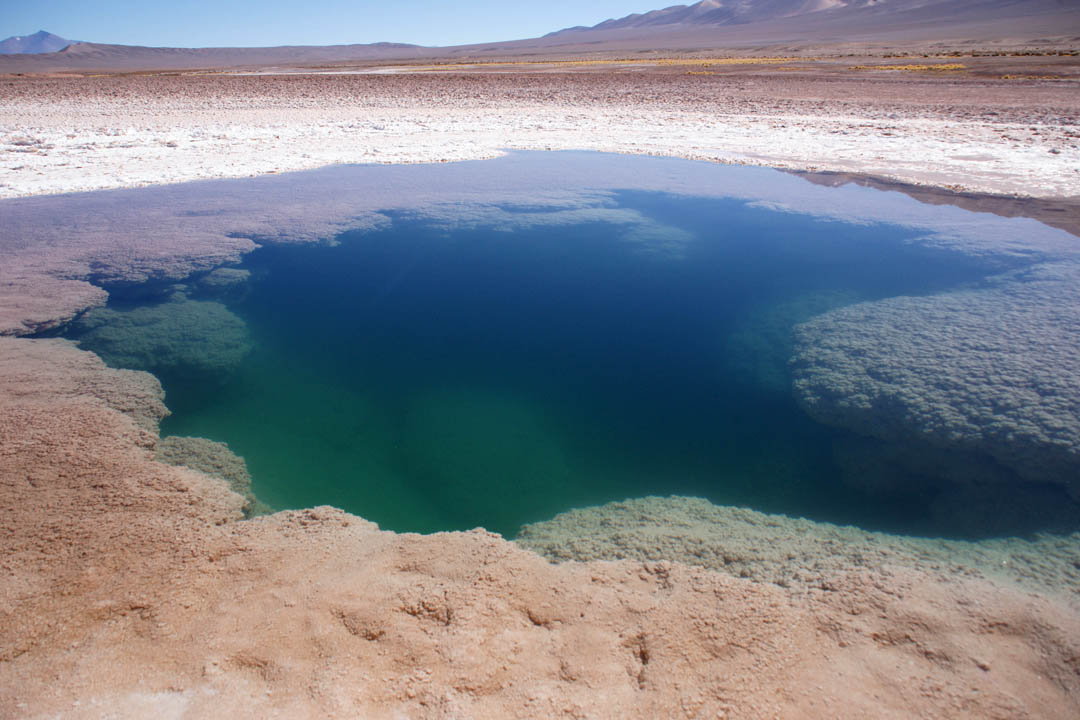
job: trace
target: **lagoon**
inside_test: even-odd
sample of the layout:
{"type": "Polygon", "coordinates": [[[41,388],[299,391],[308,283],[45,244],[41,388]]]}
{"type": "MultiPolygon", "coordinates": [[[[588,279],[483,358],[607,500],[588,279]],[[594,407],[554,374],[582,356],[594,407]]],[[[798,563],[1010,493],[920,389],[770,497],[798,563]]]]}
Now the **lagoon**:
{"type": "MultiPolygon", "coordinates": [[[[899,532],[963,537],[995,534],[1001,524],[956,517],[957,464],[1004,479],[993,487],[1015,487],[1028,505],[1071,503],[1054,481],[1033,484],[985,450],[948,442],[915,443],[816,418],[792,389],[798,327],[812,319],[897,298],[937,298],[984,292],[1047,263],[1060,233],[1030,221],[1007,220],[921,205],[903,195],[856,188],[810,188],[785,203],[782,188],[809,184],[776,171],[624,157],[610,185],[555,189],[544,181],[558,162],[602,178],[608,155],[524,153],[488,163],[488,172],[513,173],[514,193],[492,192],[438,202],[376,208],[363,225],[298,245],[276,237],[231,266],[173,282],[114,285],[107,308],[87,312],[67,333],[114,365],[152,371],[161,379],[172,414],[161,433],[221,440],[247,461],[259,499],[276,509],[330,504],[394,530],[425,532],[483,527],[512,537],[520,526],[573,508],[646,495],[694,495],[717,503],[899,532]],[[626,178],[659,169],[675,178],[685,169],[706,192],[638,186],[626,178]],[[866,481],[866,466],[888,467],[889,485],[866,481]],[[1020,250],[1009,240],[1018,226],[1051,239],[1028,238],[1020,250]]],[[[307,180],[334,194],[334,178],[352,172],[377,180],[380,168],[342,168],[307,180]]]]}

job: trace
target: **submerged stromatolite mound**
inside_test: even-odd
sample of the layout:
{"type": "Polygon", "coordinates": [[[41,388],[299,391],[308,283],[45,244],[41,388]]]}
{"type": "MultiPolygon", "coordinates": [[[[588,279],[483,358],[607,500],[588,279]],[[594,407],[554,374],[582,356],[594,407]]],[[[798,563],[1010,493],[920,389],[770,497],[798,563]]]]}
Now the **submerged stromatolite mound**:
{"type": "Polygon", "coordinates": [[[251,275],[250,271],[242,268],[228,267],[215,268],[191,284],[190,290],[193,295],[221,298],[226,297],[232,298],[243,296],[251,275]]]}
{"type": "Polygon", "coordinates": [[[738,319],[736,326],[726,340],[724,356],[735,378],[742,382],[752,384],[778,394],[789,394],[791,382],[788,362],[792,352],[794,326],[831,309],[856,302],[859,298],[855,293],[844,291],[830,291],[813,293],[753,311],[738,319]]]}
{"type": "Polygon", "coordinates": [[[258,501],[251,489],[251,477],[244,459],[231,451],[225,443],[196,437],[169,436],[161,440],[156,447],[155,459],[166,464],[191,468],[226,481],[232,491],[245,498],[244,513],[249,517],[264,514],[270,511],[269,507],[258,501]]]}
{"type": "Polygon", "coordinates": [[[131,309],[98,308],[88,312],[74,323],[73,332],[80,346],[99,355],[111,366],[147,370],[151,372],[188,376],[193,375],[209,379],[220,379],[236,369],[252,348],[245,323],[219,302],[191,300],[182,292],[176,290],[166,302],[137,306],[131,309]]]}
{"type": "Polygon", "coordinates": [[[524,525],[515,542],[555,562],[601,560],[675,561],[707,568],[735,576],[794,588],[823,587],[847,567],[904,568],[1005,578],[1038,591],[1063,592],[1080,604],[1080,571],[1075,562],[1080,553],[1080,533],[1062,536],[1039,534],[1029,541],[1016,538],[970,542],[898,536],[727,506],[718,506],[700,498],[674,496],[641,498],[568,511],[548,521],[524,525]]]}
{"type": "MultiPolygon", "coordinates": [[[[936,295],[894,298],[836,309],[796,327],[796,349],[792,362],[796,398],[809,414],[819,421],[903,446],[912,457],[927,447],[980,454],[993,460],[1026,482],[1058,485],[1080,501],[1080,262],[1061,260],[990,278],[980,287],[936,295]]],[[[953,481],[947,471],[941,478],[953,481]]]]}

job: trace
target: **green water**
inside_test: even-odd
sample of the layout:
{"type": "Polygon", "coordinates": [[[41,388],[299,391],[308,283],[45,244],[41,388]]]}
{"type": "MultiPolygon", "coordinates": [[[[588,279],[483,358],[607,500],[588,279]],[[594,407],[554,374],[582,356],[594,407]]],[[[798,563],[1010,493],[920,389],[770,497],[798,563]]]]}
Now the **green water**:
{"type": "MultiPolygon", "coordinates": [[[[512,536],[522,523],[545,519],[569,508],[649,494],[693,494],[721,503],[883,528],[919,528],[926,498],[880,501],[849,490],[838,481],[830,447],[839,434],[809,420],[791,400],[786,371],[791,325],[837,305],[900,294],[927,293],[977,280],[985,272],[959,257],[909,244],[915,231],[900,226],[843,224],[727,200],[623,191],[584,213],[540,206],[442,208],[437,215],[387,213],[393,222],[381,230],[341,235],[333,246],[270,245],[250,254],[243,265],[252,275],[244,287],[213,299],[187,288],[192,299],[157,306],[164,315],[223,304],[247,326],[249,354],[233,365],[215,364],[187,373],[184,357],[157,368],[174,414],[163,423],[163,433],[223,440],[247,461],[259,499],[278,509],[333,504],[395,530],[428,531],[482,527],[512,536]]],[[[199,332],[198,321],[183,321],[211,343],[225,321],[199,332]]],[[[127,310],[136,305],[114,291],[114,307],[127,310]]]]}

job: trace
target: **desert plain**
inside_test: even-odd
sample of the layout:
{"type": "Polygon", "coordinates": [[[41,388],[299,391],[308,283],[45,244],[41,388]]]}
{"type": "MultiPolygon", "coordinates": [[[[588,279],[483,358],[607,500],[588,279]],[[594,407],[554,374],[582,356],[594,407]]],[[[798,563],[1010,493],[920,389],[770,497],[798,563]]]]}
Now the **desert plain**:
{"type": "MultiPolygon", "coordinates": [[[[425,536],[390,533],[328,506],[252,517],[242,462],[221,445],[195,442],[163,452],[157,424],[167,412],[159,382],[147,373],[112,369],[66,340],[22,338],[105,301],[104,292],[87,284],[95,252],[118,264],[106,232],[86,247],[37,249],[0,229],[0,496],[0,716],[25,718],[190,717],[547,718],[1066,718],[1080,714],[1080,542],[1076,534],[969,544],[895,538],[677,498],[638,500],[525,531],[519,544],[481,530],[425,536]],[[27,289],[56,282],[47,302],[27,289]]],[[[970,48],[912,53],[845,48],[791,54],[676,53],[669,57],[570,57],[169,71],[11,73],[0,78],[0,222],[15,198],[288,172],[339,163],[431,163],[492,158],[507,150],[594,150],[779,167],[827,184],[859,182],[986,212],[1032,217],[1075,233],[1080,231],[1080,58],[1068,48],[974,51],[970,48]]],[[[233,259],[251,248],[237,237],[203,236],[189,246],[154,247],[152,231],[143,244],[124,249],[143,272],[183,273],[233,259]]]]}

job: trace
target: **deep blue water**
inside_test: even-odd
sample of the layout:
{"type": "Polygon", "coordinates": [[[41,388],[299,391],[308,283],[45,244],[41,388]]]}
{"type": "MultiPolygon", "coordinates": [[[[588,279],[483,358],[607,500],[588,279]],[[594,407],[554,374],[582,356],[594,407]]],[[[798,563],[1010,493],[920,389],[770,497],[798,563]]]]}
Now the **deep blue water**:
{"type": "Polygon", "coordinates": [[[565,217],[552,207],[459,208],[460,222],[443,208],[437,220],[417,214],[393,214],[386,229],[341,235],[334,246],[269,245],[249,255],[243,265],[253,273],[246,289],[223,300],[249,327],[253,350],[238,370],[216,383],[180,374],[162,374],[172,415],[163,425],[163,434],[196,435],[225,441],[249,463],[257,496],[277,509],[333,504],[396,530],[427,531],[483,527],[512,536],[520,526],[574,507],[651,494],[696,494],[712,501],[885,529],[921,530],[926,524],[925,498],[874,500],[841,484],[830,450],[839,433],[810,421],[796,406],[785,383],[789,326],[836,305],[902,294],[930,293],[980,280],[986,271],[960,256],[911,244],[916,231],[901,226],[843,223],[755,206],[744,201],[622,191],[601,212],[565,217]]]}

